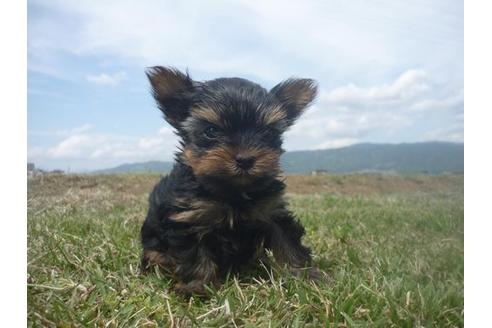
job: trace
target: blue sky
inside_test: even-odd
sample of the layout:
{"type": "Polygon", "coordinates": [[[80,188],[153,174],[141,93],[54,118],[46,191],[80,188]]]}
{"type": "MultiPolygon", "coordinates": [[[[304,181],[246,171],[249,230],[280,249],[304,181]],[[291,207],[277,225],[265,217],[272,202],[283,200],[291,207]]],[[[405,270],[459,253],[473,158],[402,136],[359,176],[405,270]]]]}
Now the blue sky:
{"type": "Polygon", "coordinates": [[[463,142],[463,1],[292,1],[82,1],[34,0],[28,2],[28,159],[41,168],[81,171],[108,167],[127,162],[172,159],[177,140],[155,106],[144,73],[146,66],[169,65],[188,71],[195,80],[205,80],[225,76],[239,76],[253,80],[268,88],[291,76],[315,78],[320,86],[320,94],[315,104],[285,136],[285,148],[289,150],[335,148],[361,142],[416,142],[434,140],[463,142]]]}

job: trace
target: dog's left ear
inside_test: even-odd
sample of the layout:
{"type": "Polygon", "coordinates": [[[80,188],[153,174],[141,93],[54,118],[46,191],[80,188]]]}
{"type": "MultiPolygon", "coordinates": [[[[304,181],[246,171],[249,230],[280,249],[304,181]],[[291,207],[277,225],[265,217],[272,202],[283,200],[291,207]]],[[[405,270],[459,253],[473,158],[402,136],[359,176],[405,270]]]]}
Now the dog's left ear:
{"type": "Polygon", "coordinates": [[[317,85],[315,81],[311,79],[299,79],[291,78],[275,86],[270,92],[272,94],[280,101],[286,110],[287,119],[291,125],[313,101],[317,94],[317,85]]]}
{"type": "Polygon", "coordinates": [[[163,112],[165,120],[178,130],[180,127],[180,123],[185,120],[189,113],[191,102],[191,92],[194,90],[193,81],[188,74],[185,74],[176,69],[165,67],[158,66],[147,69],[146,74],[151,84],[153,96],[157,102],[159,109],[163,112]]]}

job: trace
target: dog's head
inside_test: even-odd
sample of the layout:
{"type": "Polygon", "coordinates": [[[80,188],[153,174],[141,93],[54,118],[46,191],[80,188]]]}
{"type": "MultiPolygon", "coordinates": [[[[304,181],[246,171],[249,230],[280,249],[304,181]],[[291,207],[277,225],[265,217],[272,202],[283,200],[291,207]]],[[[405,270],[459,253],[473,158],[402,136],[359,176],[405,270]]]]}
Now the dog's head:
{"type": "Polygon", "coordinates": [[[221,78],[204,82],[193,81],[190,76],[175,69],[162,67],[153,67],[146,72],[152,86],[153,94],[164,117],[177,131],[182,140],[183,151],[181,158],[190,166],[197,177],[202,178],[225,180],[236,185],[249,185],[261,178],[277,176],[280,171],[279,162],[282,151],[282,135],[295,121],[309,104],[314,100],[317,90],[315,81],[308,79],[288,79],[268,91],[257,84],[241,78],[221,78]]]}

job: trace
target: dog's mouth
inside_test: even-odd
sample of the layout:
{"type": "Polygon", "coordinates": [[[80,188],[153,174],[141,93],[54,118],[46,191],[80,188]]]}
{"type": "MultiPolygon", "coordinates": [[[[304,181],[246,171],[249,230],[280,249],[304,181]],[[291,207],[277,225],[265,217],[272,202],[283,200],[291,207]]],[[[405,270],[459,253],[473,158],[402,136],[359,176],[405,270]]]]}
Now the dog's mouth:
{"type": "Polygon", "coordinates": [[[252,171],[250,169],[246,169],[236,168],[235,172],[236,174],[234,175],[240,178],[242,178],[251,179],[255,177],[252,175],[252,171]]]}
{"type": "Polygon", "coordinates": [[[230,184],[239,185],[246,185],[255,183],[259,179],[264,178],[269,175],[265,173],[263,174],[252,174],[252,172],[248,170],[234,170],[233,172],[226,170],[221,171],[209,172],[200,175],[197,177],[204,177],[211,178],[217,180],[221,180],[225,182],[229,182],[230,184]]]}
{"type": "Polygon", "coordinates": [[[266,180],[268,180],[277,176],[277,173],[271,172],[260,172],[256,170],[251,169],[249,170],[239,169],[232,171],[226,169],[218,171],[212,172],[208,172],[201,175],[197,175],[197,178],[203,182],[207,182],[206,183],[210,188],[212,184],[227,186],[234,189],[246,189],[255,188],[255,186],[261,184],[266,180]]]}
{"type": "Polygon", "coordinates": [[[259,177],[257,176],[253,176],[249,171],[245,170],[239,170],[237,174],[230,177],[231,181],[235,183],[235,184],[244,185],[250,184],[255,182],[259,177]]]}

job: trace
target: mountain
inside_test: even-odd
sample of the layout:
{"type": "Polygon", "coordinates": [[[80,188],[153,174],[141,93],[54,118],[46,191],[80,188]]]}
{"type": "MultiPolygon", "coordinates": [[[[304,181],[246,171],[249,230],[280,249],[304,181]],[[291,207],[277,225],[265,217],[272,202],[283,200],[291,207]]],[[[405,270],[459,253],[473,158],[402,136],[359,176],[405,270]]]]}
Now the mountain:
{"type": "MultiPolygon", "coordinates": [[[[284,173],[309,173],[316,170],[324,170],[331,173],[376,172],[411,173],[420,173],[437,174],[446,172],[457,173],[464,173],[464,143],[435,142],[427,142],[423,143],[381,144],[364,143],[336,149],[313,150],[288,152],[283,155],[281,160],[284,173]]],[[[160,172],[169,172],[172,168],[172,162],[151,161],[143,163],[124,164],[117,167],[93,172],[98,173],[160,172]]]]}
{"type": "Polygon", "coordinates": [[[169,172],[172,168],[173,164],[172,162],[152,161],[137,163],[131,163],[123,164],[113,168],[104,169],[91,172],[97,174],[105,174],[126,173],[149,172],[169,172]]]}
{"type": "Polygon", "coordinates": [[[286,152],[282,158],[282,167],[286,173],[303,173],[318,170],[325,170],[332,173],[371,172],[422,173],[436,174],[445,172],[464,173],[464,144],[441,142],[427,142],[425,143],[379,144],[364,143],[336,149],[286,152]]]}

